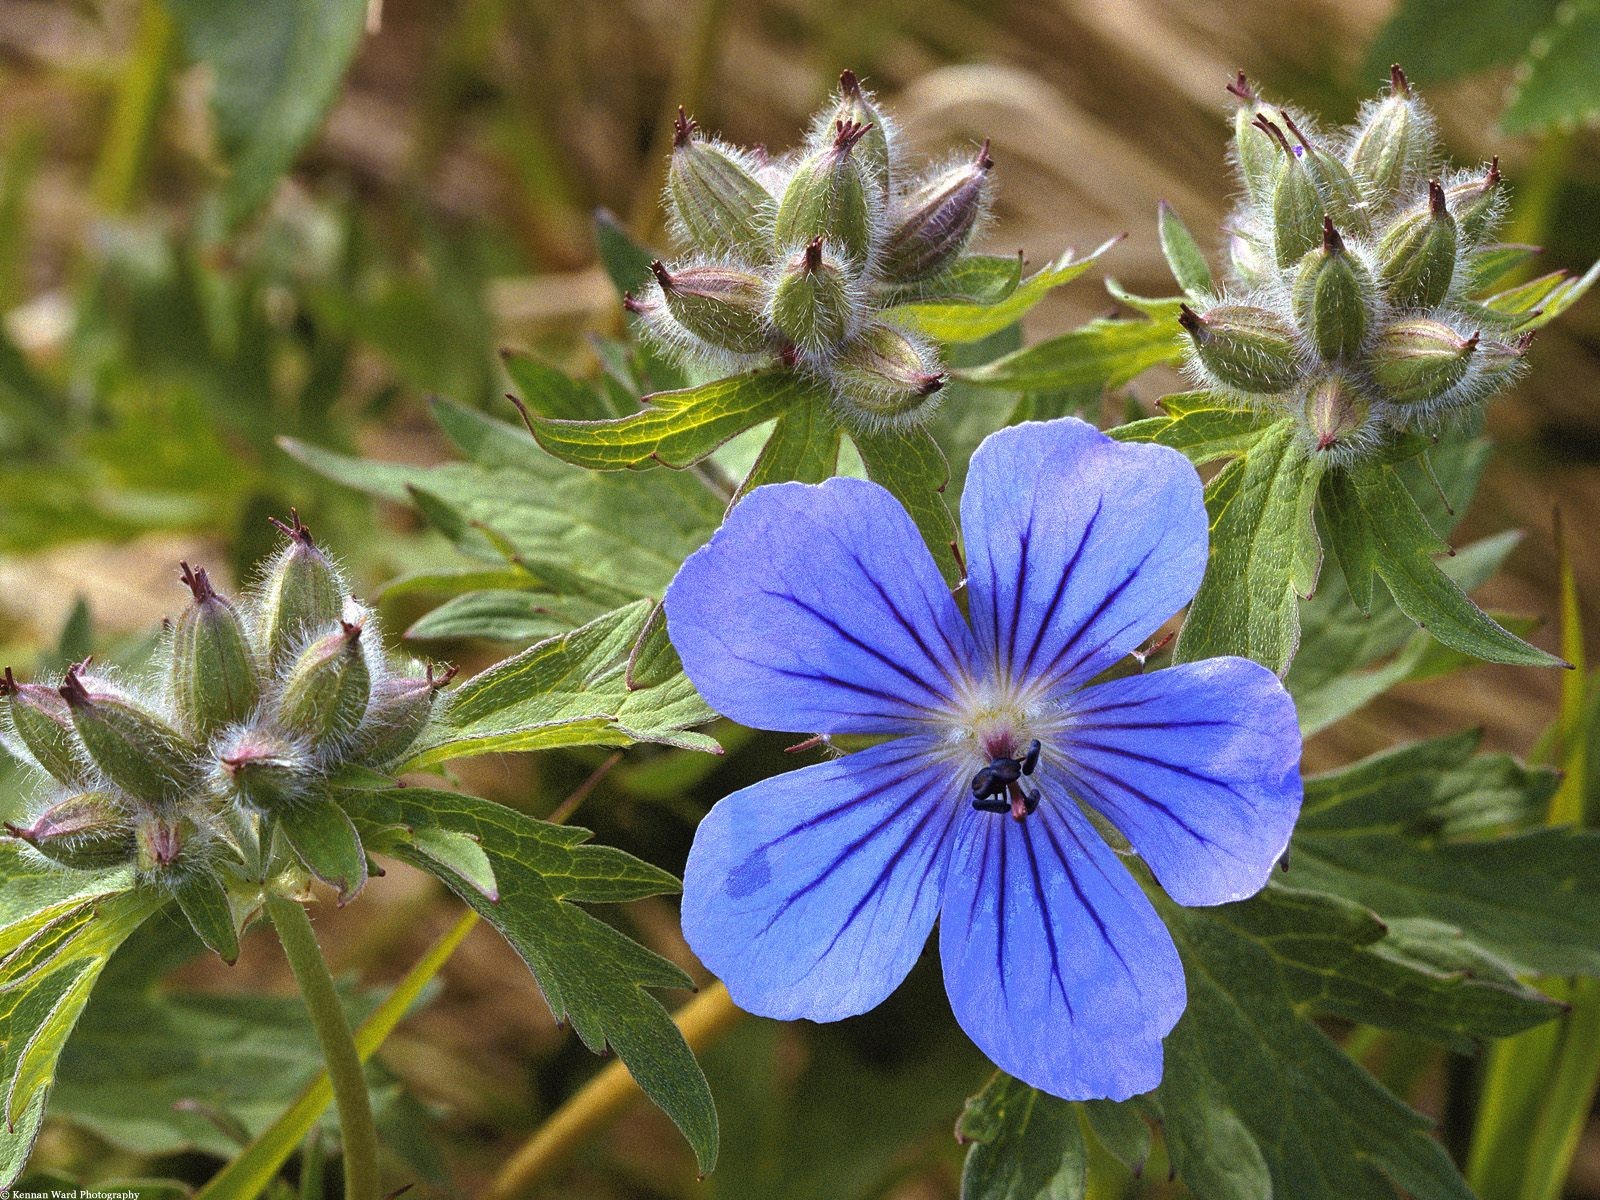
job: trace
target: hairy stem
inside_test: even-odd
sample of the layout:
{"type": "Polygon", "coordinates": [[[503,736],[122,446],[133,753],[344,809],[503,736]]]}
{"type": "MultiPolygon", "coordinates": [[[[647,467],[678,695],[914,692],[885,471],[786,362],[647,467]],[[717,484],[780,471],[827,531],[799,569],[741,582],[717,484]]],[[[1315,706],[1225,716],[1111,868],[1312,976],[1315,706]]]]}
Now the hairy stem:
{"type": "Polygon", "coordinates": [[[293,901],[274,895],[266,901],[267,912],[275,928],[301,992],[324,1057],[339,1116],[343,1144],[344,1194],[347,1200],[377,1200],[380,1196],[377,1157],[377,1137],[362,1063],[325,960],[303,906],[293,901]]]}

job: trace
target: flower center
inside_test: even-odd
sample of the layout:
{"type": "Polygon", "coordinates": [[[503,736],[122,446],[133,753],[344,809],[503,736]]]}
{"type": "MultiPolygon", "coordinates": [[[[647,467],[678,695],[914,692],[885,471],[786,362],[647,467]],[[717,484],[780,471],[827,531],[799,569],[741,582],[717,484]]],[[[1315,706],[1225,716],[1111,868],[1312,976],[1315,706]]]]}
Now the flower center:
{"type": "Polygon", "coordinates": [[[1040,789],[1024,787],[1022,780],[1032,775],[1037,766],[1042,747],[1038,739],[1033,738],[1020,758],[996,752],[988,765],[979,769],[971,781],[974,809],[987,812],[1008,813],[1019,822],[1036,810],[1041,799],[1040,789]]]}

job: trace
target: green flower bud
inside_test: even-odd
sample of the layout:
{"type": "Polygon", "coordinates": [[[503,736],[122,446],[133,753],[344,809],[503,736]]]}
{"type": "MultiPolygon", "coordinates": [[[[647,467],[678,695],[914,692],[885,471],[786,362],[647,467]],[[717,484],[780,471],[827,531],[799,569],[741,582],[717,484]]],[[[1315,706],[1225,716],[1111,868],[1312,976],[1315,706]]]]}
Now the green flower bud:
{"type": "Polygon", "coordinates": [[[362,624],[340,620],[338,629],[311,642],[301,653],[286,678],[279,701],[279,719],[283,728],[296,736],[306,738],[315,750],[346,744],[358,728],[367,709],[371,686],[370,670],[360,640],[363,629],[362,624]]]}
{"type": "Polygon", "coordinates": [[[1294,330],[1272,311],[1254,306],[1228,304],[1216,306],[1201,315],[1185,304],[1180,307],[1179,323],[1192,340],[1199,362],[1221,385],[1251,394],[1271,394],[1285,391],[1299,379],[1301,370],[1294,330]]]}
{"type": "Polygon", "coordinates": [[[69,669],[60,691],[67,704],[77,735],[95,764],[108,780],[138,799],[156,805],[176,803],[193,790],[198,782],[195,762],[196,748],[164,719],[128,697],[97,681],[85,682],[79,666],[69,669]]]}
{"type": "Polygon", "coordinates": [[[1441,399],[1464,379],[1480,341],[1477,333],[1465,339],[1454,329],[1438,321],[1426,318],[1412,318],[1396,322],[1384,330],[1373,348],[1369,363],[1372,376],[1388,401],[1403,407],[1422,405],[1441,399]]]}
{"type": "Polygon", "coordinates": [[[824,144],[832,139],[835,130],[843,123],[866,128],[856,151],[857,159],[886,198],[892,176],[894,150],[892,122],[875,103],[871,94],[862,88],[854,72],[847,69],[840,74],[839,90],[832,107],[821,112],[814,122],[811,136],[814,143],[824,144]]]}
{"type": "Polygon", "coordinates": [[[379,769],[397,762],[422,734],[432,717],[436,695],[457,675],[457,668],[451,667],[441,676],[436,677],[431,664],[423,677],[392,677],[383,681],[374,689],[370,705],[351,749],[350,757],[379,769]]]}
{"type": "Polygon", "coordinates": [[[0,695],[6,699],[12,728],[35,761],[57,781],[68,784],[86,783],[89,773],[79,751],[79,744],[67,705],[58,688],[40,684],[20,684],[8,666],[0,680],[0,695]]]}
{"type": "Polygon", "coordinates": [[[1342,373],[1333,372],[1320,376],[1309,386],[1301,409],[1302,427],[1309,443],[1315,451],[1337,461],[1359,448],[1370,434],[1372,424],[1370,399],[1358,384],[1342,373]]]}
{"type": "Polygon", "coordinates": [[[855,412],[875,422],[892,421],[908,417],[924,408],[946,381],[929,350],[896,327],[877,320],[866,327],[845,346],[834,364],[834,381],[841,396],[855,412]]]}
{"type": "Polygon", "coordinates": [[[819,235],[854,266],[865,266],[872,249],[874,221],[882,202],[875,188],[869,188],[864,170],[855,158],[855,149],[868,132],[867,125],[839,122],[830,142],[800,162],[779,203],[774,232],[779,248],[799,247],[819,235]]]}
{"type": "Polygon", "coordinates": [[[893,224],[883,246],[881,268],[885,276],[895,282],[908,282],[929,277],[950,263],[965,248],[986,207],[986,181],[994,162],[989,153],[990,140],[985,139],[975,159],[937,174],[917,187],[900,202],[893,224]]]}
{"type": "Polygon", "coordinates": [[[1495,156],[1484,176],[1462,180],[1445,189],[1446,208],[1454,217],[1461,237],[1473,245],[1479,245],[1494,232],[1500,221],[1504,200],[1503,178],[1499,168],[1499,158],[1495,156]]]}
{"type": "Polygon", "coordinates": [[[212,774],[221,793],[232,800],[264,813],[279,812],[304,798],[316,778],[315,769],[303,745],[270,730],[242,728],[232,732],[218,749],[212,774]]]}
{"type": "Polygon", "coordinates": [[[759,354],[771,349],[771,338],[766,322],[767,289],[763,279],[756,274],[731,267],[713,266],[688,266],[673,272],[658,260],[651,264],[666,308],[682,327],[710,346],[740,354],[759,354]]]}
{"type": "Polygon", "coordinates": [[[1256,118],[1256,127],[1276,143],[1279,150],[1271,196],[1271,207],[1274,254],[1279,267],[1289,267],[1318,244],[1324,213],[1323,200],[1311,175],[1294,152],[1282,130],[1264,115],[1256,118]]]}
{"type": "Polygon", "coordinates": [[[771,312],[773,324],[802,352],[809,355],[821,355],[829,352],[845,339],[855,318],[857,300],[849,279],[839,266],[825,257],[823,240],[819,235],[788,263],[774,291],[771,312]]]}
{"type": "Polygon", "coordinates": [[[316,545],[308,529],[291,509],[291,523],[272,521],[289,539],[268,568],[257,604],[258,626],[266,659],[264,666],[274,671],[286,665],[311,633],[326,627],[341,618],[347,592],[337,569],[316,545]]]}
{"type": "Polygon", "coordinates": [[[776,201],[756,176],[753,165],[742,152],[696,136],[698,127],[680,106],[674,129],[674,145],[668,171],[666,190],[670,218],[677,235],[700,252],[716,256],[735,254],[756,263],[771,259],[771,226],[776,213],[776,201]]]}
{"type": "Polygon", "coordinates": [[[60,866],[85,871],[115,867],[129,862],[134,856],[134,833],[127,814],[117,802],[114,793],[101,790],[74,793],[55,800],[25,828],[6,822],[5,829],[9,835],[27,843],[46,858],[60,866]]]}
{"type": "Polygon", "coordinates": [[[1324,208],[1324,217],[1331,217],[1348,231],[1360,235],[1370,232],[1370,219],[1367,206],[1357,181],[1339,158],[1323,149],[1304,133],[1287,111],[1280,110],[1279,118],[1297,143],[1296,156],[1315,186],[1324,208]]]}
{"type": "Polygon", "coordinates": [[[1365,107],[1347,153],[1347,162],[1350,169],[1364,184],[1376,208],[1400,195],[1427,172],[1433,159],[1435,140],[1431,116],[1413,95],[1403,71],[1397,64],[1391,67],[1391,88],[1388,96],[1365,107]]]}
{"type": "Polygon", "coordinates": [[[1318,353],[1328,362],[1358,355],[1368,331],[1375,302],[1375,285],[1367,268],[1348,252],[1331,219],[1325,218],[1322,247],[1308,253],[1303,259],[1293,285],[1292,304],[1296,321],[1305,329],[1318,353]]]}
{"type": "Polygon", "coordinates": [[[1525,356],[1535,337],[1535,331],[1528,331],[1512,342],[1482,341],[1478,348],[1478,368],[1483,378],[1492,381],[1496,388],[1502,387],[1522,371],[1525,361],[1525,356]]]}
{"type": "Polygon", "coordinates": [[[202,743],[223,726],[244,720],[259,702],[261,687],[258,665],[242,621],[232,604],[214,590],[204,569],[193,569],[183,562],[181,576],[193,595],[193,603],[177,618],[172,637],[170,675],[172,702],[185,732],[202,743]]]}
{"type": "Polygon", "coordinates": [[[1278,165],[1278,156],[1272,143],[1263,139],[1256,121],[1267,111],[1242,70],[1226,89],[1241,103],[1234,116],[1234,153],[1236,165],[1248,199],[1257,203],[1270,201],[1278,165]]]}
{"type": "Polygon", "coordinates": [[[192,860],[197,856],[194,849],[199,830],[192,820],[152,810],[143,810],[136,814],[134,820],[134,858],[137,871],[147,882],[173,885],[179,881],[180,860],[192,860]]]}
{"type": "Polygon", "coordinates": [[[1430,309],[1442,303],[1449,294],[1457,263],[1458,237],[1456,223],[1449,212],[1444,191],[1436,180],[1429,184],[1428,208],[1403,215],[1383,234],[1378,247],[1381,283],[1388,298],[1398,307],[1430,309]]]}

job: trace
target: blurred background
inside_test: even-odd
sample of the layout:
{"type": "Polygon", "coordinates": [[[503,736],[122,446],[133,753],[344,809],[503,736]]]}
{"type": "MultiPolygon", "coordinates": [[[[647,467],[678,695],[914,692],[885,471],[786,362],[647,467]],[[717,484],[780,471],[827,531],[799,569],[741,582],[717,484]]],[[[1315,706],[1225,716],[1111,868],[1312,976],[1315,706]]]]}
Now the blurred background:
{"type": "MultiPolygon", "coordinates": [[[[0,648],[21,665],[137,642],[181,602],[175,562],[199,560],[240,581],[271,544],[266,518],[295,505],[373,596],[394,574],[449,559],[446,543],[400,508],[376,507],[297,466],[275,443],[280,434],[388,460],[426,464],[450,456],[424,405],[436,393],[510,417],[498,350],[512,347],[592,375],[589,332],[620,330],[619,300],[595,260],[593,212],[610,209],[643,241],[659,241],[658,192],[676,103],[731,140],[787,148],[847,65],[887,99],[916,150],[932,156],[991,137],[1000,197],[983,248],[1040,262],[1126,231],[1103,269],[1137,294],[1173,292],[1154,234],[1157,201],[1168,200],[1197,232],[1215,229],[1230,204],[1228,79],[1243,68],[1273,96],[1346,121],[1400,59],[1436,110],[1448,150],[1463,165],[1500,155],[1518,207],[1510,239],[1544,244],[1543,269],[1584,268],[1600,255],[1600,170],[1592,91],[1552,117],[1517,107],[1518,63],[1559,6],[1544,0],[1118,0],[542,0],[375,1],[354,28],[293,0],[0,0],[0,648]]],[[[826,1029],[744,1021],[704,1056],[725,1124],[722,1167],[704,1184],[666,1120],[639,1105],[547,1179],[544,1195],[580,1197],[954,1197],[961,1159],[949,1129],[988,1071],[951,1022],[931,961],[871,1016],[826,1029]]],[[[390,1130],[426,1195],[480,1195],[508,1153],[599,1064],[553,1025],[524,968],[489,929],[478,929],[450,963],[429,1003],[384,1048],[390,1130]]],[[[1528,535],[1482,598],[1492,607],[1541,616],[1555,613],[1554,511],[1563,511],[1581,593],[1600,583],[1600,549],[1589,522],[1600,509],[1600,304],[1590,298],[1539,337],[1530,374],[1489,417],[1499,449],[1460,537],[1519,527],[1528,535]]],[[[91,1176],[147,1170],[202,1181],[225,1146],[226,1098],[199,1096],[187,1127],[140,1114],[140,1097],[98,1094],[75,1042],[39,1160],[91,1176]]],[[[1452,687],[1411,684],[1314,741],[1309,765],[1322,768],[1417,735],[1482,725],[1492,746],[1524,752],[1552,718],[1559,681],[1550,674],[1486,666],[1452,687]]],[[[780,767],[779,745],[756,741],[728,762],[683,770],[646,750],[631,751],[594,789],[576,820],[667,869],[680,870],[695,820],[715,797],[780,767]]],[[[348,911],[317,910],[336,968],[375,985],[395,978],[454,917],[454,901],[398,866],[348,911]]],[[[607,761],[576,752],[474,768],[466,783],[513,806],[544,815],[607,761]]],[[[166,987],[205,993],[288,992],[288,975],[270,943],[251,940],[238,967],[189,964],[166,987]]],[[[1057,332],[1112,308],[1093,271],[1028,318],[1030,337],[1057,332]]],[[[636,937],[690,967],[671,903],[641,903],[618,915],[636,937]]],[[[1159,1158],[1137,1184],[1115,1163],[1096,1164],[1099,1195],[1166,1195],[1159,1158]]],[[[1600,1197],[1600,1135],[1581,1149],[1570,1195],[1600,1197]]],[[[481,665],[508,648],[433,643],[425,652],[481,665]]],[[[1414,1073],[1413,1102],[1437,1112],[1439,1063],[1414,1073]]],[[[1152,372],[1128,390],[1147,409],[1177,378],[1152,372]]],[[[400,598],[385,608],[394,630],[419,614],[400,598]]],[[[252,1070],[289,1069],[264,1045],[252,1070]]],[[[124,1034],[113,1018],[97,1027],[104,1046],[124,1034]]]]}

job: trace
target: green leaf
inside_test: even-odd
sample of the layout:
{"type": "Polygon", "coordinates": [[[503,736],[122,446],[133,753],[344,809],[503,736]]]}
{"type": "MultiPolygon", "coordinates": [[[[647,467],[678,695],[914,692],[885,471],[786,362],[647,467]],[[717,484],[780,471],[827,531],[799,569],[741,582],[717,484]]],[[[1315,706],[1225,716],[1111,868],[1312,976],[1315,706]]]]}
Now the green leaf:
{"type": "Polygon", "coordinates": [[[1081,1128],[1071,1104],[1030,1087],[1005,1074],[997,1073],[981,1092],[969,1099],[956,1126],[957,1139],[972,1144],[967,1154],[961,1182],[961,1200],[1080,1200],[1085,1195],[1086,1155],[1081,1128]]]}
{"type": "Polygon", "coordinates": [[[1229,458],[1244,454],[1257,445],[1271,421],[1269,416],[1212,392],[1194,391],[1165,396],[1159,402],[1163,415],[1132,422],[1109,430],[1110,436],[1123,441],[1156,443],[1179,450],[1197,466],[1222,458],[1229,458]]]}
{"type": "Polygon", "coordinates": [[[1534,330],[1544,327],[1562,315],[1589,291],[1600,278],[1600,262],[1596,262],[1581,276],[1574,277],[1562,272],[1563,278],[1545,294],[1538,309],[1529,313],[1517,323],[1516,328],[1523,331],[1534,330]]]}
{"type": "Polygon", "coordinates": [[[905,325],[939,342],[958,343],[978,341],[1002,330],[1019,320],[1050,292],[1085,273],[1093,262],[1121,239],[1113,237],[1080,260],[1070,248],[1057,259],[1023,281],[1001,299],[992,303],[956,303],[922,302],[900,305],[886,311],[885,315],[891,320],[905,325]]]}
{"type": "Polygon", "coordinates": [[[447,707],[412,753],[404,769],[411,770],[473,755],[580,745],[626,746],[638,742],[652,742],[716,752],[716,743],[707,736],[685,732],[714,718],[681,671],[657,686],[629,690],[626,666],[655,606],[651,601],[638,601],[605,615],[568,634],[542,641],[456,688],[447,707]]]}
{"type": "Polygon", "coordinates": [[[466,795],[411,787],[361,793],[352,810],[374,845],[438,876],[507,938],[530,968],[556,1020],[567,1021],[590,1050],[615,1049],[645,1093],[673,1119],[693,1147],[702,1173],[715,1165],[717,1132],[716,1114],[704,1076],[668,1012],[646,989],[689,987],[689,979],[677,968],[576,906],[580,903],[615,903],[678,890],[674,877],[615,849],[587,844],[588,831],[543,823],[504,807],[466,795]],[[436,828],[471,837],[482,847],[498,883],[499,899],[491,902],[473,882],[391,834],[396,827],[414,830],[436,828]]]}
{"type": "Polygon", "coordinates": [[[300,803],[285,807],[274,816],[277,827],[296,856],[311,874],[338,891],[338,901],[341,906],[353,899],[367,883],[367,858],[360,839],[350,819],[340,807],[319,794],[300,803]]]}
{"type": "Polygon", "coordinates": [[[617,217],[608,210],[602,208],[595,212],[596,242],[601,263],[608,276],[619,292],[638,292],[651,279],[651,263],[657,255],[636,243],[617,217]]]}
{"type": "Polygon", "coordinates": [[[869,479],[883,486],[901,502],[916,523],[946,580],[955,585],[962,573],[953,549],[958,535],[943,494],[949,480],[949,465],[935,439],[925,428],[885,428],[874,432],[853,431],[851,437],[859,452],[869,479]]]}
{"type": "Polygon", "coordinates": [[[574,420],[602,420],[616,415],[596,388],[528,355],[504,350],[502,362],[519,397],[531,412],[546,418],[574,420]]]}
{"type": "Polygon", "coordinates": [[[581,599],[568,601],[546,592],[489,588],[457,596],[422,616],[405,631],[406,639],[445,639],[478,638],[508,642],[526,642],[556,635],[598,615],[598,607],[581,599]]]}
{"type": "Polygon", "coordinates": [[[230,174],[223,192],[224,210],[231,225],[248,216],[263,202],[317,130],[337,94],[346,69],[363,35],[366,0],[167,0],[189,59],[204,62],[211,68],[214,88],[212,99],[218,134],[230,174]]]}
{"type": "Polygon", "coordinates": [[[471,835],[437,827],[423,827],[412,831],[410,841],[413,848],[433,863],[469,884],[491,903],[499,901],[499,893],[492,863],[476,838],[471,835]]]}
{"type": "Polygon", "coordinates": [[[1501,123],[1508,133],[1529,133],[1555,127],[1568,129],[1600,120],[1600,81],[1594,66],[1600,59],[1600,4],[1593,0],[1569,0],[1555,9],[1552,22],[1541,30],[1533,40],[1522,63],[1501,123]]]}
{"type": "Polygon", "coordinates": [[[189,875],[174,892],[174,899],[195,933],[205,946],[231,965],[236,961],[239,953],[239,937],[228,895],[217,877],[209,871],[199,871],[189,875]]]}
{"type": "Polygon", "coordinates": [[[763,484],[788,481],[815,483],[828,479],[836,470],[842,432],[825,396],[814,394],[800,399],[779,417],[752,468],[739,488],[736,498],[763,484]]]}
{"type": "Polygon", "coordinates": [[[768,370],[732,376],[678,391],[657,393],[644,398],[640,413],[607,421],[560,421],[536,418],[532,426],[539,445],[559,459],[592,470],[636,469],[657,464],[679,469],[700,462],[732,437],[778,415],[813,395],[816,386],[790,370],[768,370]]]}
{"type": "Polygon", "coordinates": [[[1211,271],[1205,257],[1191,233],[1172,207],[1164,200],[1159,203],[1158,216],[1159,236],[1163,253],[1176,280],[1190,297],[1211,293],[1213,286],[1211,271]]]}
{"type": "Polygon", "coordinates": [[[1152,1140],[1150,1127],[1138,1112],[1135,1105],[1101,1100],[1080,1102],[1078,1107],[1099,1143],[1137,1177],[1141,1174],[1149,1156],[1152,1140]]]}
{"type": "Polygon", "coordinates": [[[952,370],[953,377],[975,385],[1027,392],[1067,389],[1119,387],[1149,368],[1180,363],[1185,355],[1176,319],[1179,300],[1170,301],[1170,319],[1097,319],[1080,328],[1011,353],[980,366],[952,370]]]}
{"type": "Polygon", "coordinates": [[[1174,653],[1175,661],[1186,662],[1221,655],[1244,655],[1282,674],[1288,667],[1299,642],[1299,597],[1312,594],[1319,571],[1321,551],[1313,519],[1313,506],[1322,465],[1305,452],[1294,420],[1285,418],[1265,427],[1244,455],[1229,462],[1205,489],[1211,523],[1210,558],[1204,579],[1185,620],[1174,653]]]}
{"type": "Polygon", "coordinates": [[[1368,464],[1350,471],[1350,493],[1356,503],[1340,511],[1343,540],[1361,539],[1369,549],[1375,571],[1387,587],[1400,610],[1444,644],[1467,655],[1487,661],[1538,666],[1558,665],[1560,660],[1517,637],[1488,617],[1435,563],[1434,555],[1446,549],[1390,465],[1368,464]]]}
{"type": "Polygon", "coordinates": [[[1527,244],[1506,243],[1490,245],[1474,253],[1469,261],[1467,291],[1472,292],[1491,286],[1509,274],[1530,263],[1541,252],[1539,247],[1527,244]]]}
{"type": "Polygon", "coordinates": [[[1022,278],[1023,258],[1019,253],[1011,256],[974,254],[961,256],[952,265],[932,279],[913,284],[889,287],[887,298],[890,303],[918,303],[943,305],[958,302],[985,306],[1000,303],[1015,292],[1022,278]]]}

